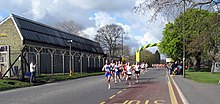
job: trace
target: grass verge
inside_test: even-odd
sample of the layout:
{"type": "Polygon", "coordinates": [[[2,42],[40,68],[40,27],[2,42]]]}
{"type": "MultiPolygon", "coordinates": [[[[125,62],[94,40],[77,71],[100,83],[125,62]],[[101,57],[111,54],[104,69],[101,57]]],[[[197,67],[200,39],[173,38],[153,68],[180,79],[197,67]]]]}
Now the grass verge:
{"type": "MultiPolygon", "coordinates": [[[[91,76],[101,75],[105,73],[103,72],[95,72],[93,73],[75,73],[74,75],[70,76],[68,74],[62,75],[64,74],[56,74],[52,76],[53,75],[48,74],[44,74],[40,75],[37,79],[37,82],[33,84],[34,85],[40,85],[54,82],[67,80],[79,78],[91,76]]],[[[23,82],[15,80],[4,79],[0,79],[0,91],[2,91],[18,88],[27,87],[32,86],[32,84],[28,83],[29,79],[27,79],[27,82],[23,82]]]]}
{"type": "Polygon", "coordinates": [[[15,80],[3,79],[1,79],[0,82],[0,91],[8,90],[18,88],[31,86],[31,84],[26,82],[23,82],[15,80]]]}
{"type": "Polygon", "coordinates": [[[196,72],[191,70],[187,70],[186,73],[186,78],[189,79],[190,79],[194,81],[202,83],[217,84],[219,82],[220,78],[220,73],[216,73],[204,72],[196,72]]]}
{"type": "Polygon", "coordinates": [[[79,78],[91,76],[101,75],[105,73],[103,72],[96,72],[92,73],[81,73],[83,74],[79,73],[75,73],[74,75],[70,76],[68,75],[70,74],[64,74],[66,75],[60,74],[52,75],[44,74],[40,75],[37,79],[37,83],[40,84],[49,83],[53,82],[66,80],[79,78]]]}

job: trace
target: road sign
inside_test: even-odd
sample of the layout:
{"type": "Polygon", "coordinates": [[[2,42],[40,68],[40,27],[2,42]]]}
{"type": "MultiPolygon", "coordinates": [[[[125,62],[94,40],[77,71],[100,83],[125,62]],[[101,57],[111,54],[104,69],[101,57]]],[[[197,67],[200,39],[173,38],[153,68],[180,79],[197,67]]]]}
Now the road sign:
{"type": "Polygon", "coordinates": [[[215,72],[220,72],[220,62],[215,62],[214,71],[215,72]]]}

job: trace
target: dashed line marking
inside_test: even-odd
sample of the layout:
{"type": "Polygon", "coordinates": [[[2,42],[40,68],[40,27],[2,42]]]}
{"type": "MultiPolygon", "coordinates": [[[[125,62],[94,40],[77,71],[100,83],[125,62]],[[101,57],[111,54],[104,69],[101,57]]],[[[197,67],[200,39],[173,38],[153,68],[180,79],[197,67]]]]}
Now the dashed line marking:
{"type": "Polygon", "coordinates": [[[112,95],[109,99],[113,99],[116,95],[112,95]]]}
{"type": "Polygon", "coordinates": [[[119,92],[116,93],[119,94],[123,91],[119,91],[119,92]]]}
{"type": "Polygon", "coordinates": [[[100,104],[105,104],[105,102],[101,102],[100,104]]]}

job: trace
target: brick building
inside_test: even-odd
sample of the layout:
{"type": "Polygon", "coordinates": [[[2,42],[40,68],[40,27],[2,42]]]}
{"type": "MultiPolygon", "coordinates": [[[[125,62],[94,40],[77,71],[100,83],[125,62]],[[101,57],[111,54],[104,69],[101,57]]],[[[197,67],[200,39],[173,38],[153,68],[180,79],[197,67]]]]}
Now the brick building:
{"type": "Polygon", "coordinates": [[[44,74],[65,73],[69,73],[70,69],[74,72],[82,72],[95,71],[100,70],[100,68],[104,63],[104,59],[105,55],[102,49],[98,43],[94,41],[78,36],[70,34],[52,27],[29,19],[15,15],[16,14],[12,14],[1,22],[0,23],[0,70],[1,74],[5,73],[7,69],[11,69],[5,76],[11,76],[16,75],[20,73],[24,73],[29,71],[28,65],[32,60],[34,63],[38,63],[36,70],[38,74],[44,74]],[[71,49],[71,54],[69,53],[71,49]],[[13,66],[12,68],[9,66],[13,66]]]}

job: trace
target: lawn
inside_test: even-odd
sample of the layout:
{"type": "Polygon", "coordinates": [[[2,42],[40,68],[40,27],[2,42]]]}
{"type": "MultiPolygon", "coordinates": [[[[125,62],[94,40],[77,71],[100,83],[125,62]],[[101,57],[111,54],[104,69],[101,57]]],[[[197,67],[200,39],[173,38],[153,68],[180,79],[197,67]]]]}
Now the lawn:
{"type": "Polygon", "coordinates": [[[190,79],[197,82],[204,83],[217,84],[219,82],[220,78],[220,73],[213,73],[215,74],[208,72],[195,72],[191,70],[187,70],[186,73],[186,78],[190,79]]]}

